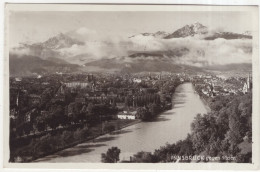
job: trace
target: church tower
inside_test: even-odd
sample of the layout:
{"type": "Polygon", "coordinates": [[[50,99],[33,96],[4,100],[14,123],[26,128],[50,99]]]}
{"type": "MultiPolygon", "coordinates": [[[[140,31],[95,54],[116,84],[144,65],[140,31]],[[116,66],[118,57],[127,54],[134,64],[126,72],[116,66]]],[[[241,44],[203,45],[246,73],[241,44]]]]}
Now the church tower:
{"type": "Polygon", "coordinates": [[[252,76],[249,72],[247,80],[247,87],[248,89],[252,89],[252,76]]]}

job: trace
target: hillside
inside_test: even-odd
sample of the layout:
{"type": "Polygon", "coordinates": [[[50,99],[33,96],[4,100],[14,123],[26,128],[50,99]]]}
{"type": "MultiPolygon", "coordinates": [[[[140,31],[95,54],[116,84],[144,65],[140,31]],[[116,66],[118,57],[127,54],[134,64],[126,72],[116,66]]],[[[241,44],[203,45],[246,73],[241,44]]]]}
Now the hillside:
{"type": "Polygon", "coordinates": [[[16,55],[10,54],[9,59],[9,67],[10,75],[13,76],[28,76],[34,74],[32,73],[41,74],[47,73],[64,72],[70,72],[77,71],[78,67],[77,65],[69,64],[59,59],[51,58],[51,60],[44,60],[38,57],[34,56],[29,56],[23,55],[25,56],[20,57],[16,55]]]}
{"type": "Polygon", "coordinates": [[[130,62],[128,57],[124,57],[122,58],[116,58],[99,60],[88,63],[85,64],[86,67],[95,66],[95,67],[99,67],[105,69],[117,69],[117,71],[125,72],[127,73],[131,73],[146,72],[144,71],[151,72],[159,72],[163,71],[174,72],[179,73],[184,71],[188,73],[197,72],[203,72],[203,69],[186,65],[181,65],[175,64],[170,60],[165,58],[164,60],[153,58],[155,59],[135,59],[131,61],[130,62]]]}
{"type": "Polygon", "coordinates": [[[224,71],[237,71],[239,70],[241,72],[246,71],[244,72],[252,71],[252,64],[247,63],[243,63],[241,64],[236,64],[220,65],[214,65],[205,67],[206,70],[224,71]]]}

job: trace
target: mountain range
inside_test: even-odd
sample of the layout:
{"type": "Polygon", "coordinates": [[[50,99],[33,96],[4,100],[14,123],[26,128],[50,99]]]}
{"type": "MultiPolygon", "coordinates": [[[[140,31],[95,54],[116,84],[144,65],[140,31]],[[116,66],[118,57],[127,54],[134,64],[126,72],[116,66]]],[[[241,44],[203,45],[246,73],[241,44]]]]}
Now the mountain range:
{"type": "MultiPolygon", "coordinates": [[[[183,26],[182,28],[178,29],[172,33],[168,33],[163,31],[159,31],[155,33],[144,33],[140,34],[140,35],[147,36],[153,36],[153,37],[166,39],[179,38],[191,37],[198,36],[203,36],[203,39],[208,40],[213,40],[218,38],[231,39],[252,39],[252,37],[251,32],[247,31],[246,32],[242,34],[229,32],[215,32],[209,31],[209,29],[205,26],[197,22],[196,23],[188,25],[183,26]]],[[[135,35],[133,36],[129,37],[131,38],[139,35],[135,35]]]]}
{"type": "MultiPolygon", "coordinates": [[[[180,72],[201,72],[204,70],[213,70],[212,66],[240,65],[250,63],[250,59],[252,52],[252,47],[251,43],[252,37],[249,31],[243,34],[228,32],[215,32],[211,31],[205,26],[197,22],[197,23],[186,25],[170,33],[163,31],[158,31],[154,33],[144,33],[138,34],[119,40],[113,40],[113,38],[92,40],[84,39],[86,35],[77,35],[76,31],[72,33],[61,33],[42,42],[30,44],[21,43],[19,47],[10,48],[9,58],[10,62],[10,75],[29,75],[32,73],[46,73],[63,72],[92,71],[112,72],[116,71],[131,72],[140,72],[144,71],[155,72],[163,71],[180,72]]],[[[249,65],[245,65],[250,71],[249,65]]]]}

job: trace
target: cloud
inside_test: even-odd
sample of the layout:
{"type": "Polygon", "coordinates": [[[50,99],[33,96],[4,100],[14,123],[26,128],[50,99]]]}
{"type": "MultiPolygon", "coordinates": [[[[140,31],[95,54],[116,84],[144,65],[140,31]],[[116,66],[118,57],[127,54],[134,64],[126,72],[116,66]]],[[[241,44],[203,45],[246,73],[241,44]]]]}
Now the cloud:
{"type": "MultiPolygon", "coordinates": [[[[191,65],[200,67],[210,65],[222,65],[234,63],[251,63],[252,49],[252,40],[248,39],[242,39],[226,40],[221,38],[213,40],[204,40],[199,37],[173,38],[174,39],[162,39],[151,36],[144,36],[140,34],[130,38],[117,36],[118,35],[107,35],[107,33],[98,33],[95,31],[82,27],[78,29],[67,33],[71,37],[85,42],[84,46],[75,44],[68,48],[63,48],[55,51],[59,52],[60,57],[72,63],[83,64],[95,60],[107,58],[124,57],[125,61],[131,61],[131,57],[127,60],[127,57],[136,52],[141,52],[151,54],[161,54],[160,57],[153,56],[139,57],[139,59],[148,59],[153,60],[157,58],[165,59],[169,60],[173,63],[191,65]],[[74,57],[78,55],[78,59],[74,57]]],[[[28,54],[33,53],[27,48],[13,49],[16,54],[28,54]]],[[[40,57],[43,54],[41,50],[37,51],[40,57]]],[[[49,54],[45,52],[44,54],[49,54]]]]}
{"type": "Polygon", "coordinates": [[[76,32],[77,34],[82,35],[96,34],[96,31],[87,29],[88,28],[82,27],[76,30],[76,32]]]}
{"type": "Polygon", "coordinates": [[[15,47],[11,49],[10,53],[17,55],[17,57],[22,57],[24,55],[31,55],[31,52],[29,48],[27,47],[18,47],[20,48],[15,47]]]}
{"type": "Polygon", "coordinates": [[[145,47],[147,52],[151,51],[165,51],[168,57],[172,58],[175,63],[185,64],[197,66],[213,65],[217,64],[222,65],[234,63],[251,63],[252,49],[252,41],[248,39],[238,39],[228,40],[220,38],[213,40],[204,40],[196,38],[190,37],[185,38],[161,39],[149,39],[145,38],[143,39],[139,38],[133,41],[134,42],[134,46],[145,47]]]}

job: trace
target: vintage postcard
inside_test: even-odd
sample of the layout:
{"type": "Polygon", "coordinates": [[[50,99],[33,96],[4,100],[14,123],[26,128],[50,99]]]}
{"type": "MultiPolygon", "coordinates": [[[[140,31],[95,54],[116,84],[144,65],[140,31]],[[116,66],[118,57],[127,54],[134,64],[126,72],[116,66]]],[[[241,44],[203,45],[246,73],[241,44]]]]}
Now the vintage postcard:
{"type": "Polygon", "coordinates": [[[88,168],[155,169],[259,169],[259,49],[258,6],[143,5],[48,4],[5,4],[5,72],[4,93],[5,98],[4,111],[4,168],[88,168]]]}

